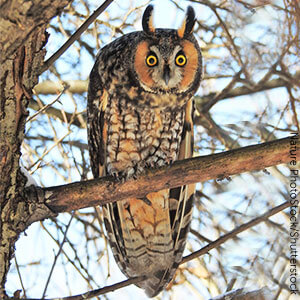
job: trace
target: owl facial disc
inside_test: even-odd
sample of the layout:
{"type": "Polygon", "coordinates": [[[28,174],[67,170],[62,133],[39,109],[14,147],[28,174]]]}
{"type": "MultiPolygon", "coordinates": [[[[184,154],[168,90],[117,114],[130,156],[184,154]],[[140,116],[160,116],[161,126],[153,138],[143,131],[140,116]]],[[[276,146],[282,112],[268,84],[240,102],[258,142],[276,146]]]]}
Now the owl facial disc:
{"type": "Polygon", "coordinates": [[[199,46],[192,33],[195,22],[195,13],[192,7],[188,7],[183,23],[178,30],[168,29],[155,29],[153,22],[153,6],[149,5],[145,10],[142,21],[143,31],[145,38],[137,44],[134,59],[134,69],[137,76],[137,80],[143,89],[148,92],[159,94],[180,94],[191,91],[198,87],[200,81],[201,55],[199,46]]]}

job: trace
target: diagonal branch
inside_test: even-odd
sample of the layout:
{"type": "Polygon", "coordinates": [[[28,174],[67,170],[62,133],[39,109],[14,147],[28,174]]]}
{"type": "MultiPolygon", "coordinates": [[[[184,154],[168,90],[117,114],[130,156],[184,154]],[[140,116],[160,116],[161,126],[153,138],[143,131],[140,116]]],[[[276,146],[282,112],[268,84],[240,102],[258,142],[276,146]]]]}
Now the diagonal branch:
{"type": "Polygon", "coordinates": [[[167,188],[174,188],[186,184],[190,184],[198,182],[203,182],[212,179],[223,179],[233,175],[251,171],[260,170],[275,165],[289,163],[294,157],[300,157],[300,148],[296,145],[294,152],[290,153],[292,145],[297,144],[300,135],[296,133],[290,137],[256,145],[249,146],[224,152],[211,155],[198,157],[176,162],[171,165],[156,169],[147,170],[145,174],[140,176],[136,180],[132,179],[122,182],[116,182],[113,177],[109,176],[98,179],[45,188],[43,190],[45,204],[55,213],[65,212],[87,207],[105,204],[132,197],[143,198],[147,193],[161,190],[167,188]]]}
{"type": "Polygon", "coordinates": [[[78,29],[65,43],[62,47],[60,47],[58,51],[53,54],[48,60],[44,62],[44,64],[41,69],[41,73],[45,71],[71,46],[92,23],[92,22],[96,20],[99,15],[114,1],[112,0],[106,0],[81,26],[78,29]]]}
{"type": "Polygon", "coordinates": [[[291,206],[291,202],[285,202],[271,209],[265,213],[256,218],[253,219],[248,222],[241,225],[235,228],[231,231],[223,235],[219,238],[214,241],[211,242],[205,246],[198,250],[184,257],[180,263],[181,264],[185,263],[198,257],[217,247],[236,236],[240,233],[260,223],[265,221],[272,216],[283,210],[288,207],[291,206]]]}

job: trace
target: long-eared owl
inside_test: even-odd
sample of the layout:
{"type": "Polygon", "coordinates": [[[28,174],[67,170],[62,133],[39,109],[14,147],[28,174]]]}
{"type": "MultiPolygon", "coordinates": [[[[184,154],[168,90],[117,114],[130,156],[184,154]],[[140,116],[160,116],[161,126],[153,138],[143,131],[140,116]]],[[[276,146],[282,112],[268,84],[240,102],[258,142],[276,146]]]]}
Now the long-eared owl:
{"type": "MultiPolygon", "coordinates": [[[[99,52],[90,76],[88,95],[88,135],[91,164],[94,177],[112,175],[124,179],[135,177],[148,168],[155,168],[169,164],[176,160],[192,157],[193,152],[193,104],[192,97],[199,87],[202,70],[202,59],[200,49],[196,40],[192,33],[195,22],[195,14],[192,7],[188,7],[184,21],[179,29],[155,29],[153,25],[153,6],[149,5],[145,10],[142,21],[143,30],[126,34],[107,45],[99,52]]],[[[170,282],[181,260],[191,219],[194,189],[194,184],[147,194],[144,199],[130,198],[103,206],[104,220],[109,242],[118,266],[127,277],[146,276],[145,280],[136,285],[144,289],[149,297],[154,297],[170,282]]]]}

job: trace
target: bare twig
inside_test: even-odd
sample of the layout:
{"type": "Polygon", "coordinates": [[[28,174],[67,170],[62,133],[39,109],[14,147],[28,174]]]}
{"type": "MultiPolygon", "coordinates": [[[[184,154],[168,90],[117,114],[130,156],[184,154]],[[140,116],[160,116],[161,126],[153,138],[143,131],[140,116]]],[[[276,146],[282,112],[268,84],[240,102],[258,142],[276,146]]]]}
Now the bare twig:
{"type": "MultiPolygon", "coordinates": [[[[52,107],[48,107],[47,110],[47,114],[51,117],[57,118],[63,122],[67,121],[68,123],[76,126],[80,128],[86,128],[86,124],[80,120],[80,114],[84,115],[85,112],[81,112],[75,115],[73,113],[69,113],[65,112],[63,116],[63,114],[62,111],[56,108],[52,107]]],[[[38,110],[40,109],[38,102],[33,99],[30,99],[29,104],[29,106],[31,109],[38,110]]]]}
{"type": "Polygon", "coordinates": [[[68,224],[67,224],[63,239],[61,243],[58,251],[56,255],[55,256],[51,269],[46,282],[43,293],[42,298],[43,299],[44,299],[47,289],[48,285],[49,285],[52,274],[54,270],[55,265],[58,258],[59,257],[62,250],[62,248],[66,240],[67,233],[72,221],[74,213],[71,216],[71,217],[68,224]]]}
{"type": "Polygon", "coordinates": [[[25,297],[26,297],[26,292],[23,282],[19,266],[19,264],[18,264],[16,256],[14,258],[15,264],[19,279],[20,279],[20,283],[25,297]]]}
{"type": "Polygon", "coordinates": [[[273,297],[273,295],[271,295],[271,291],[266,287],[260,289],[259,290],[251,291],[249,289],[243,288],[229,292],[214,298],[210,299],[211,300],[261,300],[278,299],[273,297]]]}
{"type": "Polygon", "coordinates": [[[28,122],[35,118],[36,116],[45,111],[50,107],[56,102],[60,99],[61,96],[65,91],[68,87],[69,86],[65,86],[61,92],[53,101],[41,108],[41,109],[31,116],[27,118],[26,122],[28,122]]]}

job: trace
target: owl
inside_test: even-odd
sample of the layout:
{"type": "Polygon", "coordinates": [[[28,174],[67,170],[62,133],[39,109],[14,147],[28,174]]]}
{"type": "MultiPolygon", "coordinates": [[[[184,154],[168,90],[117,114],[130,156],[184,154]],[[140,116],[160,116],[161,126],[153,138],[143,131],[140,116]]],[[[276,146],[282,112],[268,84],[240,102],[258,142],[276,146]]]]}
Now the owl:
{"type": "MultiPolygon", "coordinates": [[[[188,7],[182,26],[178,30],[155,28],[153,24],[153,6],[149,4],[144,13],[142,19],[143,30],[126,34],[105,46],[98,54],[90,75],[88,94],[88,137],[91,166],[94,177],[112,175],[122,180],[133,178],[142,173],[148,168],[156,168],[170,164],[174,161],[191,157],[193,153],[193,96],[199,87],[202,70],[202,58],[199,46],[192,32],[195,21],[195,13],[192,7],[188,7]]],[[[145,280],[137,284],[150,297],[157,295],[171,280],[181,260],[191,219],[194,189],[194,184],[147,194],[143,199],[130,198],[103,206],[104,221],[109,242],[116,261],[120,269],[127,277],[146,276],[145,280]]]]}

